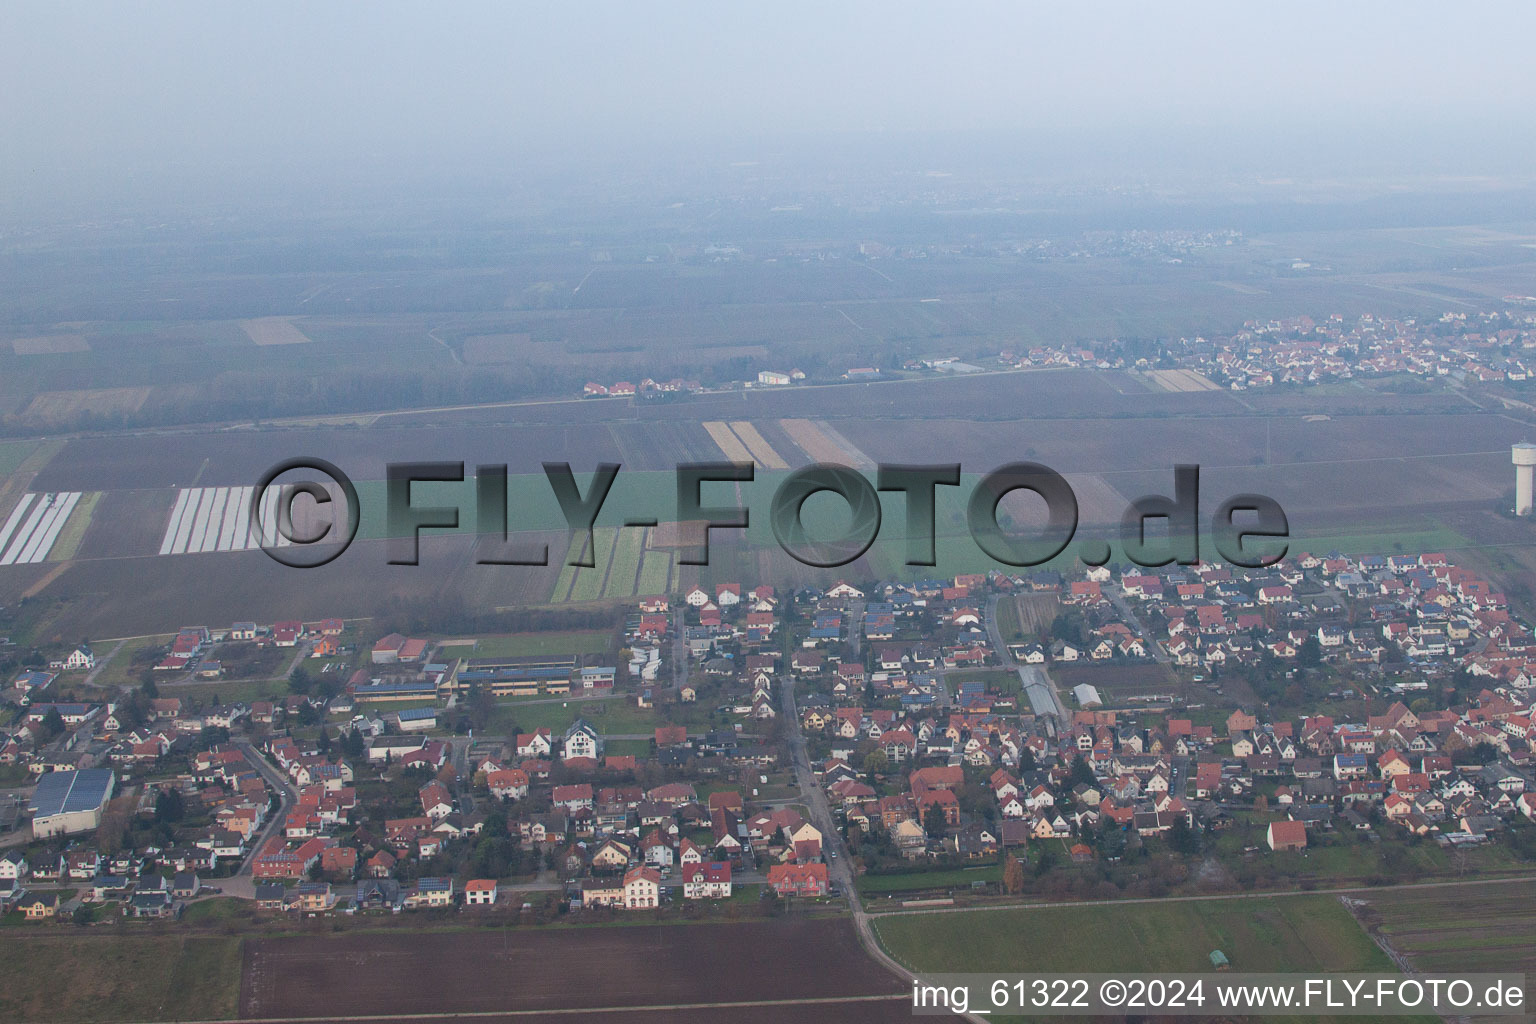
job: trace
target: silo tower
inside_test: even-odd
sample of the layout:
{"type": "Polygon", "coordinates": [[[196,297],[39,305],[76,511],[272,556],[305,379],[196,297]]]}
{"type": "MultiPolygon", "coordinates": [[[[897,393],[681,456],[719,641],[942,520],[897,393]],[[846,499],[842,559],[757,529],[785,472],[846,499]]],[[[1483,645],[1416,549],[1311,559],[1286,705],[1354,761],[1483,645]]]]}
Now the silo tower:
{"type": "Polygon", "coordinates": [[[1515,513],[1522,516],[1531,514],[1533,510],[1533,474],[1536,474],[1536,443],[1522,442],[1512,445],[1512,461],[1516,469],[1516,486],[1515,513]]]}

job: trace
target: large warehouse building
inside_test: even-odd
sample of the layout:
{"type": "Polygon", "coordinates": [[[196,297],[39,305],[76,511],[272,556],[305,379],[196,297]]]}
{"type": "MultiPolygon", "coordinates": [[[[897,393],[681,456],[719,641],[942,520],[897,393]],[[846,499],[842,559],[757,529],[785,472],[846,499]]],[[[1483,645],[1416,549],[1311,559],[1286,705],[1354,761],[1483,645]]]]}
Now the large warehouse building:
{"type": "Polygon", "coordinates": [[[87,831],[98,828],[105,807],[114,792],[115,776],[110,769],[49,772],[40,778],[32,799],[33,833],[36,838],[87,831]]]}

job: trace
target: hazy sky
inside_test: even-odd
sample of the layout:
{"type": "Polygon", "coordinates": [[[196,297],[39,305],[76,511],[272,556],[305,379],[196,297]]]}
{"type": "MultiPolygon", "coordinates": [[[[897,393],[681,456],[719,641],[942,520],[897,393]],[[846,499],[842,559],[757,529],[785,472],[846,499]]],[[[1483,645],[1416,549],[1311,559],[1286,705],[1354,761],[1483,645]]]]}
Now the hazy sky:
{"type": "Polygon", "coordinates": [[[1108,141],[1127,130],[1145,137],[1269,138],[1276,150],[1311,145],[1411,153],[1418,144],[1443,156],[1457,146],[1499,148],[1504,127],[1523,149],[1536,89],[1536,62],[1529,57],[1536,7],[1529,4],[1376,3],[1046,4],[764,3],[440,4],[10,3],[0,9],[0,184],[11,201],[97,181],[194,182],[227,177],[355,180],[417,168],[559,160],[699,144],[715,153],[751,155],[766,137],[794,135],[958,130],[1025,144],[1035,134],[1108,141]]]}

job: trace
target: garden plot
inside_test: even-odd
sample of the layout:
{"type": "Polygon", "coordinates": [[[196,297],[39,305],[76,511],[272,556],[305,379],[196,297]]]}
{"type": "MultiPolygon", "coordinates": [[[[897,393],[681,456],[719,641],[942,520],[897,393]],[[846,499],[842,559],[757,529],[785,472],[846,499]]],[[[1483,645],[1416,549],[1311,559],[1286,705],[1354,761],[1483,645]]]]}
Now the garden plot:
{"type": "Polygon", "coordinates": [[[0,565],[35,563],[45,560],[82,496],[82,492],[71,492],[30,493],[24,495],[0,530],[0,565]]]}

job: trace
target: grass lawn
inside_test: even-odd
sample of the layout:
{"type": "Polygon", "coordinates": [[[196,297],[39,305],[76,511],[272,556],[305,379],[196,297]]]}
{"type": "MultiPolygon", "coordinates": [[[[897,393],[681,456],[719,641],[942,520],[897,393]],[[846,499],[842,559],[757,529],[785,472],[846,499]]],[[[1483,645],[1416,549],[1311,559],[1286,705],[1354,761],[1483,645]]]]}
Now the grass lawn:
{"type": "Polygon", "coordinates": [[[1317,895],[1287,897],[976,911],[939,914],[899,914],[876,917],[874,924],[883,946],[908,967],[927,972],[1042,971],[1204,972],[1211,970],[1209,952],[1222,949],[1236,971],[1396,972],[1391,962],[1335,898],[1317,895]]]}
{"type": "MultiPolygon", "coordinates": [[[[100,670],[93,681],[93,686],[112,687],[126,685],[138,685],[138,674],[146,665],[134,666],[133,659],[135,653],[149,647],[162,647],[174,637],[170,634],[159,637],[140,638],[124,641],[115,653],[100,670]]],[[[92,645],[98,653],[104,649],[109,653],[114,645],[103,644],[92,645]]]]}
{"type": "Polygon", "coordinates": [[[857,878],[857,888],[862,893],[889,893],[946,887],[953,888],[964,888],[977,881],[1001,882],[1002,869],[1000,864],[990,864],[969,868],[959,868],[929,871],[917,871],[904,874],[864,875],[857,878]]]}
{"type": "Polygon", "coordinates": [[[6,985],[0,986],[0,1019],[69,1022],[233,1018],[237,1013],[242,964],[240,938],[224,936],[72,935],[31,937],[16,941],[9,955],[6,985]]]}
{"type": "Polygon", "coordinates": [[[651,755],[651,740],[608,740],[604,746],[604,754],[614,756],[632,755],[642,759],[651,755]]]}
{"type": "Polygon", "coordinates": [[[187,904],[182,920],[189,923],[234,920],[240,921],[249,920],[255,916],[254,904],[234,897],[217,897],[187,904]]]}
{"type": "Polygon", "coordinates": [[[247,703],[284,696],[290,692],[285,679],[259,679],[253,680],[197,682],[185,684],[167,685],[164,680],[159,687],[160,695],[166,697],[179,697],[185,700],[205,702],[216,700],[222,704],[237,702],[247,703]]]}
{"type": "Polygon", "coordinates": [[[702,730],[708,723],[710,710],[699,705],[673,705],[666,709],[642,709],[636,705],[632,696],[624,694],[598,700],[562,700],[545,697],[531,698],[512,698],[499,701],[486,731],[492,734],[510,731],[507,724],[515,722],[523,732],[546,726],[559,734],[578,717],[586,719],[603,735],[650,734],[659,725],[678,724],[702,730]]]}
{"type": "Polygon", "coordinates": [[[623,705],[627,703],[623,696],[610,699],[587,701],[564,701],[545,697],[533,698],[515,698],[499,700],[486,730],[487,733],[510,732],[510,723],[516,723],[521,731],[530,731],[547,726],[558,735],[578,717],[582,717],[593,723],[600,731],[637,732],[641,729],[607,729],[604,724],[610,719],[603,709],[611,705],[623,705]]]}
{"type": "Polygon", "coordinates": [[[451,657],[479,658],[601,653],[607,649],[613,635],[609,631],[595,630],[591,631],[539,632],[496,635],[476,637],[474,646],[456,646],[444,648],[445,654],[451,657]]]}

